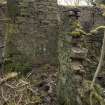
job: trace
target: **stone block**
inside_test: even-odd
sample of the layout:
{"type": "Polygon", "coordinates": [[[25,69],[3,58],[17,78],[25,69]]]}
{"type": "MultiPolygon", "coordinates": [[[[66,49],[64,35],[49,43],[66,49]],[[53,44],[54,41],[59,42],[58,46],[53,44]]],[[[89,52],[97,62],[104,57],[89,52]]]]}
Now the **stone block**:
{"type": "Polygon", "coordinates": [[[71,58],[76,59],[85,59],[87,56],[88,50],[85,48],[72,47],[71,50],[71,58]]]}

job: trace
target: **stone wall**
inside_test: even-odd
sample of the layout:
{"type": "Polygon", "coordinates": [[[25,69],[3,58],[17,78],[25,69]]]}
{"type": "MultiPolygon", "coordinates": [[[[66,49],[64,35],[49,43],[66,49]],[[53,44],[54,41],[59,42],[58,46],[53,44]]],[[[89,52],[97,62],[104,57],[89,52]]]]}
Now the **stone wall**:
{"type": "MultiPolygon", "coordinates": [[[[34,64],[39,63],[56,63],[57,59],[57,44],[59,31],[58,26],[58,19],[61,24],[59,24],[61,29],[61,31],[68,31],[70,26],[68,23],[69,19],[67,16],[68,14],[65,13],[65,9],[66,10],[70,9],[67,7],[63,7],[59,6],[59,15],[58,12],[56,0],[45,0],[41,1],[37,0],[18,0],[16,8],[17,6],[18,12],[16,13],[14,13],[14,11],[11,12],[13,16],[12,18],[10,14],[10,16],[12,21],[10,21],[7,27],[8,27],[8,33],[6,37],[6,54],[7,61],[11,59],[7,59],[12,56],[13,60],[12,61],[12,62],[20,60],[25,58],[25,61],[27,62],[31,61],[31,63],[33,62],[34,64]],[[20,58],[17,56],[22,55],[20,58]],[[18,59],[14,59],[14,58],[18,57],[18,59]],[[11,52],[12,50],[12,54],[11,52]]],[[[99,14],[94,14],[94,19],[93,16],[93,11],[91,7],[80,7],[81,14],[79,19],[83,27],[88,31],[92,28],[92,27],[101,25],[105,23],[104,18],[99,14]]],[[[11,9],[9,10],[13,10],[15,9],[11,9]]]]}
{"type": "MultiPolygon", "coordinates": [[[[57,43],[58,31],[57,12],[57,5],[56,0],[45,0],[41,1],[37,0],[19,0],[16,5],[17,8],[14,9],[18,11],[19,12],[14,12],[12,8],[14,8],[13,4],[12,5],[13,7],[9,6],[9,4],[8,3],[9,9],[11,11],[7,11],[10,13],[9,16],[11,19],[7,27],[8,28],[8,32],[6,42],[6,50],[5,56],[7,60],[6,62],[9,62],[10,67],[11,65],[10,61],[11,63],[12,61],[12,66],[17,64],[18,67],[22,66],[21,63],[26,64],[30,62],[32,64],[33,62],[33,65],[37,63],[55,63],[55,62],[57,58],[57,43]],[[11,58],[11,62],[10,60],[11,58]]],[[[17,68],[20,69],[22,68],[17,68]]],[[[13,68],[15,68],[14,66],[13,68]]]]}
{"type": "Polygon", "coordinates": [[[39,49],[39,51],[40,55],[38,54],[40,56],[42,56],[41,60],[44,61],[42,60],[47,60],[49,62],[56,62],[57,54],[57,45],[58,31],[58,27],[57,12],[58,12],[57,9],[57,1],[55,0],[51,1],[53,0],[45,0],[38,2],[37,0],[37,12],[36,10],[37,14],[36,21],[38,22],[37,25],[37,31],[36,29],[37,33],[36,36],[37,46],[39,49]]]}
{"type": "Polygon", "coordinates": [[[89,28],[90,31],[93,27],[97,27],[101,25],[105,25],[105,17],[102,16],[100,9],[97,8],[95,9],[91,7],[81,7],[80,10],[81,12],[80,17],[80,21],[84,28],[89,28]]]}
{"type": "MultiPolygon", "coordinates": [[[[104,16],[103,18],[101,14],[96,12],[98,10],[95,10],[91,7],[79,7],[80,12],[80,16],[79,19],[81,23],[81,24],[84,28],[87,32],[88,31],[92,29],[92,27],[96,27],[101,25],[105,25],[105,20],[104,16]]],[[[66,12],[63,12],[72,9],[69,7],[59,6],[59,10],[60,14],[66,14],[64,13],[66,12]]],[[[68,18],[64,15],[63,16],[65,17],[65,22],[66,20],[68,18]]]]}
{"type": "MultiPolygon", "coordinates": [[[[85,39],[85,45],[88,50],[88,54],[86,55],[88,55],[83,63],[86,73],[86,79],[92,79],[96,70],[99,60],[100,56],[101,46],[102,48],[103,31],[102,30],[96,34],[90,35],[88,35],[84,37],[85,39]]],[[[89,32],[92,29],[101,25],[105,25],[105,18],[100,15],[102,14],[98,14],[94,13],[94,17],[93,19],[93,14],[94,10],[93,12],[92,8],[82,7],[80,7],[80,11],[81,11],[79,19],[84,29],[89,32]]],[[[72,8],[62,7],[60,7],[60,13],[61,18],[64,28],[63,32],[64,31],[67,32],[70,28],[69,29],[70,25],[69,23],[68,25],[69,19],[67,12],[64,12],[70,9],[72,8]]],[[[105,87],[105,82],[104,84],[105,78],[105,69],[104,64],[102,68],[102,69],[97,78],[97,82],[98,82],[103,86],[105,87]]]]}

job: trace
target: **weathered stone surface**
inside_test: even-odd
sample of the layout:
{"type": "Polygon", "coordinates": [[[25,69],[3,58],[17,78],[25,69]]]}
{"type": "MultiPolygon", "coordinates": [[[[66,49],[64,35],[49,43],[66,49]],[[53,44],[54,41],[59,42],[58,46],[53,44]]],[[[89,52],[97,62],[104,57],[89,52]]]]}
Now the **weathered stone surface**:
{"type": "Polygon", "coordinates": [[[70,54],[71,58],[78,59],[84,59],[88,56],[87,55],[88,50],[86,48],[82,48],[72,47],[71,50],[71,56],[70,54]]]}
{"type": "MultiPolygon", "coordinates": [[[[55,1],[53,0],[53,2],[49,0],[45,1],[32,0],[19,0],[18,6],[19,10],[19,13],[17,17],[16,15],[15,23],[19,25],[19,39],[21,36],[21,39],[18,46],[18,49],[20,45],[22,49],[21,50],[24,48],[25,49],[30,48],[30,55],[34,56],[35,59],[39,59],[35,61],[40,61],[45,62],[43,61],[45,58],[45,61],[52,61],[56,60],[57,56],[57,40],[58,34],[57,34],[58,29],[57,16],[57,5],[56,0],[55,1]],[[31,40],[28,40],[26,42],[26,39],[24,40],[25,44],[22,43],[24,37],[27,37],[28,34],[30,34],[31,40]],[[37,48],[41,50],[35,51],[35,50],[37,48]],[[39,56],[37,55],[41,55],[41,58],[39,58],[39,56]],[[39,54],[37,54],[38,52],[39,54]],[[51,2],[53,3],[50,3],[51,2]],[[24,46],[25,45],[27,46],[24,46]]],[[[87,7],[80,7],[81,15],[80,13],[80,18],[79,18],[83,26],[85,26],[89,25],[89,30],[92,25],[90,25],[90,21],[92,23],[91,13],[91,9],[90,9],[87,7]],[[88,13],[88,16],[85,15],[88,13]]],[[[65,31],[65,32],[69,30],[70,24],[66,24],[69,22],[69,19],[65,13],[65,11],[60,17],[62,20],[62,16],[65,21],[63,25],[64,25],[65,31]]],[[[95,24],[99,24],[104,23],[104,19],[100,16],[100,17],[96,15],[95,18],[95,24]]],[[[76,43],[77,40],[76,40],[72,43],[76,43]]],[[[68,9],[67,7],[64,8],[68,9]]],[[[60,9],[61,11],[63,10],[61,9],[60,9]]],[[[29,37],[27,38],[29,39],[29,37]]]]}
{"type": "Polygon", "coordinates": [[[75,71],[79,71],[84,69],[83,66],[80,61],[72,61],[71,64],[71,68],[75,71]]]}
{"type": "MultiPolygon", "coordinates": [[[[14,51],[17,51],[20,53],[18,55],[14,52],[12,54],[13,57],[21,56],[21,55],[29,59],[26,60],[30,62],[33,62],[33,64],[38,63],[56,63],[57,59],[57,42],[58,32],[57,13],[57,2],[56,0],[50,1],[52,0],[45,0],[41,1],[37,0],[19,0],[16,6],[17,6],[16,10],[18,10],[18,14],[15,14],[13,10],[12,14],[14,18],[14,19],[13,23],[12,21],[8,24],[13,27],[7,30],[9,30],[13,28],[12,32],[9,32],[7,36],[6,36],[8,41],[6,41],[6,43],[8,46],[6,48],[6,55],[7,57],[10,56],[12,46],[14,46],[14,51]],[[15,33],[14,31],[15,29],[15,33]]],[[[15,62],[12,58],[12,62],[14,62],[16,63],[18,60],[15,62]]],[[[10,11],[11,9],[13,7],[10,7],[10,11]]],[[[12,18],[11,16],[11,20],[13,20],[12,18]]],[[[13,3],[12,5],[14,5],[13,3]]]]}
{"type": "MultiPolygon", "coordinates": [[[[83,25],[84,30],[88,31],[92,29],[92,27],[96,27],[102,25],[104,25],[105,24],[105,20],[103,16],[101,15],[103,14],[97,14],[96,10],[95,12],[94,9],[92,7],[88,7],[84,6],[86,7],[79,7],[80,13],[79,22],[80,20],[82,27],[83,25]],[[93,18],[92,14],[93,15],[94,12],[94,18],[93,18]]],[[[63,15],[66,13],[64,11],[72,9],[70,8],[72,7],[59,6],[59,10],[62,15],[63,18],[65,18],[65,22],[68,18],[67,15],[63,15]]],[[[67,26],[68,28],[67,23],[65,27],[67,28],[67,26]]]]}

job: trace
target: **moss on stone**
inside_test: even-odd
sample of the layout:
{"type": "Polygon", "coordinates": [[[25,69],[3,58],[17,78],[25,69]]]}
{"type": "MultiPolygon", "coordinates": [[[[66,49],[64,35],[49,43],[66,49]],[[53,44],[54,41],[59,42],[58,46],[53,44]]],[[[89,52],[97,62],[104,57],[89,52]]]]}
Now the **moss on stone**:
{"type": "Polygon", "coordinates": [[[100,26],[90,31],[91,34],[96,34],[100,31],[101,31],[105,30],[105,26],[100,26]]]}
{"type": "Polygon", "coordinates": [[[72,26],[71,26],[73,29],[78,28],[78,29],[82,29],[82,27],[79,21],[77,20],[73,22],[72,21],[72,26]]]}
{"type": "Polygon", "coordinates": [[[83,30],[79,29],[75,29],[74,31],[66,33],[69,35],[77,37],[77,36],[86,35],[86,34],[83,30]]]}
{"type": "Polygon", "coordinates": [[[79,21],[78,20],[71,22],[70,26],[71,25],[70,27],[71,31],[66,33],[66,34],[77,37],[79,36],[86,35],[88,34],[83,30],[81,25],[79,21]]]}

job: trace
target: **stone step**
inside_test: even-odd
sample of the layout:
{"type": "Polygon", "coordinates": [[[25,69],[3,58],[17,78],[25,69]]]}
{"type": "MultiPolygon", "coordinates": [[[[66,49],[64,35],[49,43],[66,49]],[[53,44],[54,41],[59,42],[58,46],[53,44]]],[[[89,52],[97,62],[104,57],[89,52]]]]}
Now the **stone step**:
{"type": "Polygon", "coordinates": [[[71,68],[76,71],[84,69],[83,68],[83,66],[80,61],[72,61],[71,64],[71,68]]]}
{"type": "Polygon", "coordinates": [[[75,61],[77,60],[71,62],[71,68],[73,71],[75,75],[79,75],[79,76],[83,77],[87,74],[86,73],[85,69],[80,61],[75,61]]]}
{"type": "Polygon", "coordinates": [[[87,56],[88,50],[85,48],[73,47],[71,49],[71,58],[76,59],[85,59],[87,56]]]}

